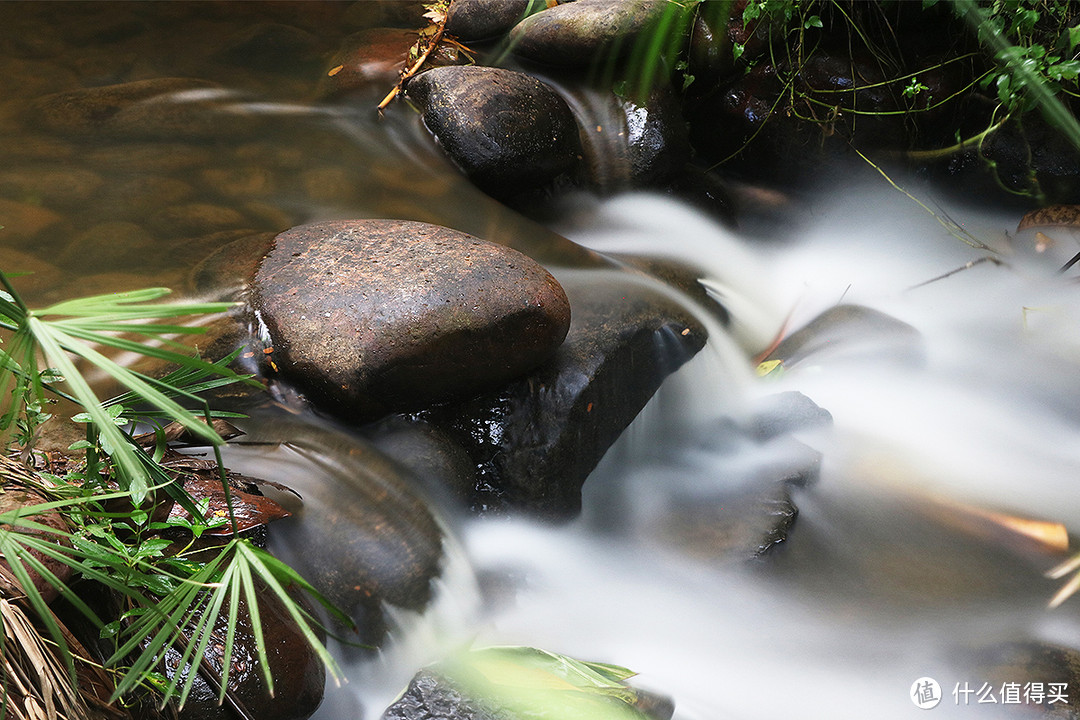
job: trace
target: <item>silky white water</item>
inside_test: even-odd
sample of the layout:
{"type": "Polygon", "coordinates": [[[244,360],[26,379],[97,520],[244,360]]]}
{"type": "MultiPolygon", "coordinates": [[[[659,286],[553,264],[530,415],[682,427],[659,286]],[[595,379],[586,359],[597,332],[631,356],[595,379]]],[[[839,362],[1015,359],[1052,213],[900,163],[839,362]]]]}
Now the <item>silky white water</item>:
{"type": "Polygon", "coordinates": [[[912,703],[911,686],[918,677],[933,676],[943,688],[939,714],[990,717],[1023,707],[982,704],[951,694],[964,683],[977,687],[990,680],[974,657],[1003,643],[1038,640],[1068,647],[1080,639],[1080,598],[1051,611],[1045,606],[1061,583],[1042,575],[1067,555],[1030,542],[978,513],[985,509],[1076,528],[1080,515],[1074,484],[1080,475],[1080,346],[1078,286],[1056,270],[1079,247],[1068,230],[1047,230],[1061,245],[1036,254],[1030,237],[1011,238],[1019,213],[949,206],[946,212],[994,251],[967,246],[912,201],[881,183],[836,190],[830,200],[806,199],[807,222],[777,237],[753,238],[721,227],[670,199],[641,195],[576,203],[557,230],[597,251],[678,259],[699,269],[702,284],[732,312],[731,328],[670,378],[586,482],[582,517],[566,526],[545,527],[514,519],[450,521],[446,563],[432,607],[422,615],[398,612],[396,637],[375,659],[350,660],[351,683],[329,693],[317,718],[377,717],[421,666],[468,645],[519,644],[633,668],[639,686],[673,697],[677,720],[724,718],[893,718],[924,712],[912,703]],[[761,559],[711,558],[657,531],[685,496],[722,497],[797,466],[806,458],[786,443],[751,445],[733,454],[723,421],[751,418],[763,398],[790,389],[801,392],[832,413],[833,425],[795,432],[800,441],[822,455],[820,482],[792,493],[800,514],[787,541],[761,559]],[[763,379],[755,376],[752,358],[778,334],[788,335],[839,302],[869,306],[917,329],[910,335],[872,327],[839,332],[763,379]]]}

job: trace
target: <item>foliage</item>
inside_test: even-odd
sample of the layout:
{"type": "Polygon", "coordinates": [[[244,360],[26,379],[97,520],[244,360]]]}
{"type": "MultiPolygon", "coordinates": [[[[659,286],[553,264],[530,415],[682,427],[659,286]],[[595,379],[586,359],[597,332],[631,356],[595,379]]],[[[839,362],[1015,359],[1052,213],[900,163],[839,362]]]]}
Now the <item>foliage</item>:
{"type": "Polygon", "coordinates": [[[439,665],[439,670],[444,673],[457,685],[466,689],[469,696],[483,701],[498,708],[517,720],[530,720],[543,717],[557,717],[566,720],[644,720],[648,716],[634,706],[638,693],[624,682],[636,673],[620,666],[583,661],[536,648],[509,646],[469,650],[439,665]]]}
{"type": "Polygon", "coordinates": [[[158,670],[165,648],[174,646],[193,667],[200,666],[212,630],[228,599],[220,699],[227,695],[228,672],[241,605],[249,618],[266,687],[273,688],[255,593],[257,583],[280,602],[336,679],[341,673],[312,628],[313,620],[286,590],[291,586],[307,592],[347,625],[348,621],[295,572],[238,534],[231,496],[217,446],[224,442],[210,426],[212,418],[231,415],[212,411],[196,393],[234,382],[255,382],[228,369],[231,357],[213,364],[189,354],[165,336],[202,331],[182,324],[162,324],[160,320],[225,311],[230,303],[181,304],[158,303],[169,291],[154,289],[82,298],[31,311],[1,271],[0,327],[11,333],[5,348],[0,348],[0,429],[7,431],[6,446],[29,454],[48,407],[60,398],[75,403],[84,411],[73,418],[86,423],[87,437],[70,448],[83,453],[85,461],[64,477],[33,473],[1,453],[0,472],[5,488],[22,486],[49,501],[0,513],[0,555],[10,569],[9,583],[0,585],[5,602],[25,596],[23,601],[57,648],[71,683],[76,681],[75,655],[65,630],[32,580],[39,576],[115,645],[105,665],[119,674],[110,703],[134,692],[140,686],[157,683],[163,706],[175,698],[182,707],[197,673],[192,671],[163,682],[158,670]],[[163,423],[178,422],[214,449],[229,513],[227,519],[206,519],[206,502],[196,504],[183,488],[182,474],[160,464],[165,448],[163,423]],[[119,598],[124,611],[120,620],[108,621],[87,604],[75,587],[80,582],[94,582],[119,598]],[[158,379],[115,363],[99,347],[129,351],[177,366],[176,370],[158,379]],[[77,364],[80,360],[97,369],[127,390],[115,398],[100,402],[77,364]],[[233,538],[218,546],[194,543],[212,524],[231,523],[233,538]],[[190,518],[157,519],[153,509],[162,501],[174,501],[190,513],[190,518]],[[152,447],[141,446],[133,434],[137,423],[155,428],[152,447]],[[72,580],[66,582],[57,574],[59,566],[73,570],[72,580]],[[44,520],[52,515],[62,517],[64,530],[44,520]],[[186,546],[175,549],[177,535],[189,537],[186,546]],[[199,417],[184,405],[202,406],[199,417]]]}

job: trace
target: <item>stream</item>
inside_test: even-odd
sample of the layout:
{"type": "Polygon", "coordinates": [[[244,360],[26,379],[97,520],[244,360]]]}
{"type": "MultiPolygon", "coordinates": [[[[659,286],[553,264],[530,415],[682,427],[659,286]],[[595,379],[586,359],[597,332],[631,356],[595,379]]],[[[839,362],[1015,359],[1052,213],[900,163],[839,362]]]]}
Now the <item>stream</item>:
{"type": "MultiPolygon", "coordinates": [[[[667,379],[585,482],[581,517],[555,526],[516,517],[474,517],[428,498],[445,534],[443,563],[430,606],[423,612],[392,609],[392,639],[375,656],[337,647],[350,682],[328,690],[317,719],[378,718],[420,667],[466,645],[527,645],[635,670],[635,685],[673,698],[676,719],[911,717],[915,680],[932,676],[942,687],[938,713],[968,717],[1027,717],[1025,703],[981,703],[960,688],[1056,680],[1037,669],[1004,678],[985,669],[985,657],[1006,644],[1038,642],[1076,648],[1080,642],[1080,597],[1046,609],[1062,582],[1043,575],[1068,555],[1027,538],[989,512],[1046,522],[1059,533],[1080,527],[1080,434],[1080,285],[1057,269],[1080,248],[1069,229],[1052,229],[1055,247],[1037,253],[1031,232],[1015,233],[1021,212],[947,195],[899,173],[892,178],[928,204],[922,208],[865,165],[845,167],[786,200],[785,220],[749,217],[734,231],[674,198],[646,193],[565,196],[537,222],[478,192],[437,152],[414,111],[401,102],[376,116],[377,92],[342,103],[311,100],[325,59],[343,34],[333,13],[306,17],[313,59],[294,65],[250,62],[241,41],[251,19],[227,5],[3,3],[1,7],[0,113],[0,268],[35,272],[20,281],[32,306],[70,296],[162,285],[183,290],[205,256],[235,237],[329,219],[386,217],[432,222],[519,247],[545,247],[557,234],[605,255],[680,260],[732,316],[726,327],[671,288],[711,332],[707,347],[667,379]],[[672,518],[699,498],[717,496],[803,461],[790,443],[731,445],[721,431],[788,390],[801,393],[832,414],[832,425],[795,430],[798,447],[821,453],[820,478],[791,492],[799,516],[785,540],[757,559],[736,562],[713,557],[695,534],[671,532],[672,518]],[[39,98],[55,92],[163,77],[199,78],[219,84],[181,94],[173,110],[100,133],[50,129],[25,120],[39,98]],[[828,327],[775,372],[758,378],[752,358],[780,334],[789,335],[839,304],[864,306],[900,322],[828,327]],[[984,245],[976,249],[945,227],[945,218],[984,245]]],[[[332,467],[349,449],[349,432],[314,417],[255,416],[245,429],[255,438],[315,437],[302,448],[232,445],[224,456],[230,468],[317,494],[310,483],[341,483],[334,501],[345,503],[350,491],[332,467]]],[[[303,569],[303,531],[291,520],[271,532],[271,548],[303,569]]],[[[1080,703],[1080,686],[1069,686],[1068,711],[1080,703]]]]}

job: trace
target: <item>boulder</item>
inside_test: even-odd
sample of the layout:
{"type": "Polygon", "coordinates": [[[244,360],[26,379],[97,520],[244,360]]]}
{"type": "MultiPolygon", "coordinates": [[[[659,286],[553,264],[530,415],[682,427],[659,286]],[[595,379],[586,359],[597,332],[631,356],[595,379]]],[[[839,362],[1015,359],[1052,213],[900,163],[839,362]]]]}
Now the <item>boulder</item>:
{"type": "Polygon", "coordinates": [[[446,32],[466,42],[490,39],[507,32],[533,9],[544,7],[544,3],[539,0],[456,0],[450,5],[446,25],[446,32]]]}
{"type": "Polygon", "coordinates": [[[669,375],[705,345],[706,331],[689,311],[653,289],[630,272],[608,271],[563,271],[559,276],[575,310],[566,340],[553,357],[529,375],[467,401],[439,406],[409,416],[442,430],[465,448],[478,469],[475,511],[517,510],[548,519],[565,519],[576,515],[581,509],[581,486],[603,455],[669,375]]]}
{"type": "Polygon", "coordinates": [[[608,54],[629,51],[638,36],[655,24],[672,5],[666,0],[577,0],[571,3],[561,4],[525,18],[512,29],[510,35],[512,51],[520,57],[539,63],[562,66],[582,66],[604,61],[608,54]]]}
{"type": "Polygon", "coordinates": [[[451,159],[478,187],[496,197],[506,198],[539,188],[574,170],[580,157],[578,130],[571,110],[553,89],[530,75],[500,68],[470,66],[437,68],[416,76],[407,83],[405,96],[420,108],[426,125],[451,159]]]}
{"type": "Polygon", "coordinates": [[[570,307],[560,284],[536,262],[514,250],[446,228],[417,222],[389,220],[331,221],[298,227],[278,235],[254,277],[253,306],[264,330],[270,369],[308,394],[315,404],[352,419],[373,419],[393,409],[419,409],[437,402],[499,387],[544,362],[561,344],[570,323],[570,307]]]}

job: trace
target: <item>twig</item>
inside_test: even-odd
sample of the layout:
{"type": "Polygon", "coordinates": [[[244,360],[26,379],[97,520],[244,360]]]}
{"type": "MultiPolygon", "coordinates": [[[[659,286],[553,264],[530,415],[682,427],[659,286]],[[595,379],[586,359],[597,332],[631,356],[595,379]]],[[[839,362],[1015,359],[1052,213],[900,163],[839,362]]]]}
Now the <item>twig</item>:
{"type": "Polygon", "coordinates": [[[405,81],[406,81],[416,74],[423,65],[433,50],[437,47],[441,40],[444,32],[447,19],[446,15],[444,14],[441,21],[438,25],[435,33],[430,40],[427,47],[412,66],[402,72],[397,83],[394,87],[383,99],[378,106],[378,111],[381,113],[400,92],[405,81]]]}
{"type": "Polygon", "coordinates": [[[998,258],[990,256],[983,257],[966,263],[962,266],[938,276],[909,287],[907,290],[913,290],[947,278],[985,262],[990,262],[997,266],[1001,266],[1006,264],[998,258]]]}

